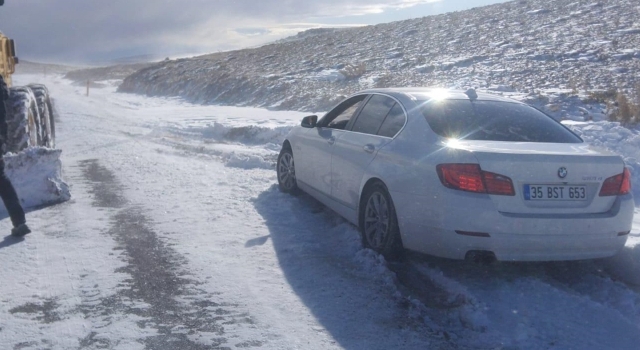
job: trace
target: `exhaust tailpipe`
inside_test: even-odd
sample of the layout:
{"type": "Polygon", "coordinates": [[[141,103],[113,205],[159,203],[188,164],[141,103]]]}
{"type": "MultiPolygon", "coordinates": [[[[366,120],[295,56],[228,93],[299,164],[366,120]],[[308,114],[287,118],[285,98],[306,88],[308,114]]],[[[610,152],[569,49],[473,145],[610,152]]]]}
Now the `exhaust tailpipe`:
{"type": "Polygon", "coordinates": [[[495,263],[497,259],[494,253],[490,251],[473,250],[467,252],[465,256],[465,260],[471,262],[475,264],[484,265],[489,265],[495,263]]]}

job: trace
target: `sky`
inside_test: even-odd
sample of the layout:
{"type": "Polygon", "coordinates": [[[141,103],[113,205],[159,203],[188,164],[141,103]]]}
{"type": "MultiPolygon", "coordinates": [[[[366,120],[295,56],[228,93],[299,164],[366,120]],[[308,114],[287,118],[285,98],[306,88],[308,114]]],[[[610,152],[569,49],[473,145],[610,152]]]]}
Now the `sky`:
{"type": "Polygon", "coordinates": [[[15,40],[19,57],[24,60],[66,64],[100,64],[142,55],[156,59],[182,57],[257,46],[283,38],[311,28],[328,27],[346,27],[377,24],[462,10],[508,0],[172,0],[122,0],[100,1],[76,0],[5,0],[4,6],[0,7],[0,31],[15,40]]]}

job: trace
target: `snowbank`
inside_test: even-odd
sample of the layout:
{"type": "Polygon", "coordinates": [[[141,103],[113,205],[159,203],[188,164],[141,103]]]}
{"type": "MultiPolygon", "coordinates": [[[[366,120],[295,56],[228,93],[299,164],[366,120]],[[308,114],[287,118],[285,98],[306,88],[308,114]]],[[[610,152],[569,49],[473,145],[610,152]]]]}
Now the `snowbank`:
{"type": "MultiPolygon", "coordinates": [[[[6,173],[14,186],[24,208],[31,208],[66,201],[70,199],[70,193],[68,185],[63,181],[62,176],[60,156],[62,151],[40,147],[35,148],[30,148],[16,154],[10,153],[4,156],[6,173]]],[[[0,211],[7,212],[3,206],[0,211]]]]}
{"type": "Polygon", "coordinates": [[[153,135],[161,138],[162,142],[179,150],[197,154],[218,159],[230,167],[246,169],[274,169],[277,156],[286,135],[292,127],[290,126],[227,125],[218,122],[206,123],[190,123],[186,124],[173,123],[167,126],[159,126],[154,129],[153,135]]]}

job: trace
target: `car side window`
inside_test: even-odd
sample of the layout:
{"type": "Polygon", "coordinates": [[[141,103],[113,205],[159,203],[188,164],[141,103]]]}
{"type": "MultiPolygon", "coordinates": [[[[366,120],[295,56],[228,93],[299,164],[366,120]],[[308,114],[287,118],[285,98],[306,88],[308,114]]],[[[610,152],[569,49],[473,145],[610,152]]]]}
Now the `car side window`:
{"type": "Polygon", "coordinates": [[[345,129],[350,120],[354,115],[365,99],[368,95],[357,95],[343,102],[325,115],[319,123],[319,126],[337,129],[345,129]]]}
{"type": "Polygon", "coordinates": [[[394,99],[381,95],[373,95],[363,108],[353,126],[351,131],[376,135],[387,115],[388,115],[395,103],[394,99]]]}
{"type": "Polygon", "coordinates": [[[402,128],[406,122],[406,118],[403,110],[400,104],[396,103],[388,114],[378,132],[378,135],[388,137],[394,137],[402,128]]]}

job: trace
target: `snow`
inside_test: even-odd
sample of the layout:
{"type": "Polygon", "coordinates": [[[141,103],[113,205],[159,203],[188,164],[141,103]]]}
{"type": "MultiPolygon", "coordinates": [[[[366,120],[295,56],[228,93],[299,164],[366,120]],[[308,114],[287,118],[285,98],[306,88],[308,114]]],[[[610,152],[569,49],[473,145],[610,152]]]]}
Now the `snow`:
{"type": "Polygon", "coordinates": [[[322,81],[335,82],[345,80],[346,78],[339,70],[333,69],[325,69],[310,77],[313,79],[322,81]]]}
{"type": "MultiPolygon", "coordinates": [[[[622,126],[618,123],[604,121],[589,123],[584,122],[564,121],[564,124],[568,126],[588,143],[597,148],[606,150],[622,156],[627,166],[631,169],[632,179],[632,184],[640,184],[640,132],[640,128],[630,129],[622,126]]],[[[640,185],[637,185],[632,188],[636,202],[640,204],[640,185]]]]}
{"type": "MultiPolygon", "coordinates": [[[[10,152],[4,156],[5,166],[5,172],[15,188],[22,205],[25,209],[62,202],[70,199],[70,194],[68,186],[64,181],[61,171],[61,164],[59,158],[62,151],[40,147],[36,148],[30,148],[15,154],[10,152]]],[[[0,213],[6,216],[6,208],[0,207],[0,213]]]]}
{"type": "MultiPolygon", "coordinates": [[[[97,348],[130,349],[157,348],[158,341],[173,339],[209,347],[284,349],[378,349],[473,348],[566,349],[635,348],[640,342],[640,279],[640,221],[637,217],[626,247],[620,255],[607,260],[561,263],[504,263],[482,266],[410,254],[406,262],[389,263],[376,253],[362,248],[357,229],[308,196],[291,197],[277,190],[274,164],[283,136],[307,114],[250,108],[193,105],[181,100],[116,93],[112,84],[92,91],[86,98],[84,89],[58,77],[17,76],[19,82],[35,80],[48,84],[61,117],[57,132],[64,174],[73,195],[73,200],[27,213],[34,232],[19,242],[7,237],[0,244],[0,292],[0,348],[40,349],[97,348]],[[187,280],[172,298],[184,322],[175,321],[168,315],[162,323],[154,315],[158,302],[141,294],[136,259],[124,238],[146,232],[157,238],[154,253],[172,264],[164,273],[187,280]],[[224,324],[223,331],[208,328],[191,315],[205,318],[209,326],[224,324]],[[118,232],[127,227],[139,228],[130,232],[118,232]]],[[[564,121],[588,142],[623,155],[638,184],[640,131],[604,121],[588,122],[564,121]]],[[[8,232],[11,224],[4,218],[0,227],[8,232]]],[[[498,92],[509,93],[508,86],[494,86],[498,92]]]]}

